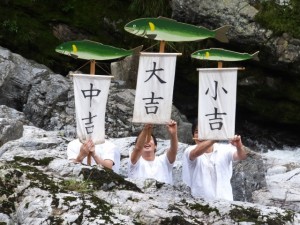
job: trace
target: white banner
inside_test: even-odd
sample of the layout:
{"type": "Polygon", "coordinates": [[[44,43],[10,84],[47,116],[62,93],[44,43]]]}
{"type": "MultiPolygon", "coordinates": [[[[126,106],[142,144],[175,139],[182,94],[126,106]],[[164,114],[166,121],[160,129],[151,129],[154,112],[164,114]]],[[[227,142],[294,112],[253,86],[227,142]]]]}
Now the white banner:
{"type": "Polygon", "coordinates": [[[74,92],[75,103],[76,121],[76,126],[77,136],[82,143],[91,138],[95,144],[104,143],[105,135],[105,114],[108,94],[111,80],[112,76],[95,75],[83,74],[73,74],[74,92]]]}
{"type": "Polygon", "coordinates": [[[226,140],[234,137],[235,131],[235,123],[236,101],[237,72],[238,68],[215,68],[211,69],[198,69],[199,73],[199,91],[198,114],[198,136],[200,140],[226,140]]]}
{"type": "Polygon", "coordinates": [[[141,123],[164,124],[168,122],[171,118],[173,94],[173,90],[177,55],[180,55],[180,53],[141,53],[139,63],[134,109],[132,123],[141,123]]]}

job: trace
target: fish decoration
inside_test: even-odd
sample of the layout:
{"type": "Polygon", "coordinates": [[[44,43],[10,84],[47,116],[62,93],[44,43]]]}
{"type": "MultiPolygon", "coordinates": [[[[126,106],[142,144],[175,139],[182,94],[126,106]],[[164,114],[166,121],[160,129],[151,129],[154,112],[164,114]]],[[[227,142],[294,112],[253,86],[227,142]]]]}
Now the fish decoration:
{"type": "Polygon", "coordinates": [[[230,26],[226,25],[215,30],[210,30],[206,28],[201,26],[197,26],[185,23],[179,22],[175,20],[163,17],[156,18],[140,18],[132,21],[126,24],[124,28],[126,31],[135,35],[150,39],[162,41],[179,42],[192,41],[196,41],[205,39],[210,38],[214,38],[221,42],[227,43],[229,41],[226,34],[230,26]]]}
{"type": "Polygon", "coordinates": [[[141,51],[142,47],[143,46],[140,46],[131,50],[128,50],[107,45],[102,44],[98,42],[87,40],[82,40],[80,41],[73,41],[65,42],[56,47],[55,50],[56,52],[76,58],[90,60],[111,60],[120,58],[132,55],[141,51]]]}
{"type": "Polygon", "coordinates": [[[252,54],[245,53],[241,53],[232,51],[219,48],[212,48],[208,49],[205,49],[196,51],[190,55],[192,56],[190,57],[202,60],[222,61],[239,61],[253,59],[258,61],[259,60],[258,55],[259,51],[256,52],[252,54]]]}

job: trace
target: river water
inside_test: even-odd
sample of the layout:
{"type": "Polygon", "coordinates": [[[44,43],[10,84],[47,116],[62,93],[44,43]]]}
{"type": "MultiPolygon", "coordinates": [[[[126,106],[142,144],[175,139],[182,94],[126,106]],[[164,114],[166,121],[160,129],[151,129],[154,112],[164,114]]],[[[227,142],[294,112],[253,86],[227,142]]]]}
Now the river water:
{"type": "Polygon", "coordinates": [[[260,153],[267,159],[272,158],[274,164],[282,164],[289,163],[293,162],[300,165],[300,136],[299,132],[295,129],[290,129],[286,127],[270,126],[265,126],[261,124],[247,122],[241,123],[242,125],[238,126],[237,131],[241,133],[244,145],[255,151],[260,153]]]}
{"type": "Polygon", "coordinates": [[[263,153],[262,153],[265,158],[273,158],[277,163],[275,164],[283,164],[292,162],[300,164],[300,147],[285,147],[281,149],[277,149],[267,150],[267,152],[263,153]]]}

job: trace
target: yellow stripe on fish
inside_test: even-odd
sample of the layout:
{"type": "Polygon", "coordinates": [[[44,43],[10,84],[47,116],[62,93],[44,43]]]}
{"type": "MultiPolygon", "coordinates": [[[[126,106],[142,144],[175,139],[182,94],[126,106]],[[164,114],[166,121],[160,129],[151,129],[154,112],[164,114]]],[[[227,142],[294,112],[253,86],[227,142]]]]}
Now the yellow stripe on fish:
{"type": "Polygon", "coordinates": [[[210,54],[209,52],[205,52],[205,58],[209,58],[210,54]]]}
{"type": "Polygon", "coordinates": [[[73,52],[76,53],[77,53],[78,49],[77,49],[76,45],[73,44],[72,47],[73,52]]]}
{"type": "Polygon", "coordinates": [[[154,31],[155,29],[155,25],[151,22],[149,22],[149,26],[151,31],[154,31]]]}

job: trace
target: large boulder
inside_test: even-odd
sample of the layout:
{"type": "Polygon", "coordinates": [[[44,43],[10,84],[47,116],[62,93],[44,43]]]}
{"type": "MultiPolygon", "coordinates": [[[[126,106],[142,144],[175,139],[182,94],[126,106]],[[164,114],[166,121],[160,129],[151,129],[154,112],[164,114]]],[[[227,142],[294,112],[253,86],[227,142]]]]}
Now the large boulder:
{"type": "MultiPolygon", "coordinates": [[[[31,126],[24,126],[23,138],[5,143],[0,149],[3,153],[0,159],[0,222],[11,224],[78,224],[193,224],[254,224],[296,224],[300,222],[300,214],[291,210],[286,210],[284,206],[280,208],[239,201],[215,201],[207,202],[202,199],[193,198],[190,194],[190,190],[176,177],[174,186],[158,182],[152,179],[142,180],[133,180],[127,179],[125,169],[119,175],[97,166],[91,167],[69,162],[66,158],[66,148],[69,140],[58,131],[47,131],[31,126]]],[[[122,163],[125,168],[128,157],[128,149],[135,137],[128,138],[110,139],[120,147],[122,163]]],[[[188,145],[180,143],[179,153],[175,165],[178,164],[180,169],[181,158],[183,150],[188,145]]],[[[165,140],[160,140],[160,150],[157,154],[161,154],[169,143],[165,140]]]]}
{"type": "MultiPolygon", "coordinates": [[[[2,62],[0,65],[0,77],[2,81],[0,84],[1,89],[0,103],[11,107],[23,112],[26,119],[36,126],[48,130],[59,130],[67,137],[76,137],[75,124],[75,107],[72,81],[72,77],[65,77],[59,74],[56,74],[46,67],[26,59],[17,54],[12,53],[8,50],[0,48],[0,58],[2,62]]],[[[142,128],[142,124],[132,124],[132,118],[135,94],[135,89],[129,89],[123,85],[121,81],[116,81],[111,83],[106,112],[106,134],[111,137],[123,137],[137,135],[142,128]]],[[[191,125],[185,116],[181,114],[177,108],[173,105],[172,118],[178,122],[178,136],[180,141],[188,143],[192,140],[190,135],[191,125]]],[[[161,129],[161,126],[157,126],[153,131],[159,138],[169,138],[166,129],[161,129]]]]}
{"type": "MultiPolygon", "coordinates": [[[[26,120],[24,114],[12,108],[10,108],[4,105],[0,105],[0,147],[4,144],[9,141],[18,139],[22,137],[23,133],[23,125],[25,124],[29,124],[29,121],[26,120]]],[[[2,155],[0,151],[0,156],[2,155]]]]}

